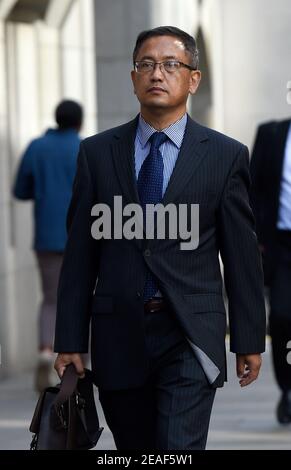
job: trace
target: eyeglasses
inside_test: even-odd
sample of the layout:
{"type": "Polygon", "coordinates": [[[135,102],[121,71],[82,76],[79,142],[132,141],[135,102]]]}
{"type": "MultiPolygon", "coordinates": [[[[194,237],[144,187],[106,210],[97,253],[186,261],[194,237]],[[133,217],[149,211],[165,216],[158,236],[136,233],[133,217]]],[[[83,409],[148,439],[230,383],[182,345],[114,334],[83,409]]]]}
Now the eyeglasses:
{"type": "Polygon", "coordinates": [[[166,61],[159,62],[147,61],[135,61],[134,64],[135,71],[138,73],[143,74],[149,73],[153,71],[155,67],[155,65],[159,65],[162,72],[173,73],[177,72],[181,67],[184,67],[190,70],[196,70],[196,69],[187,64],[184,63],[180,61],[174,60],[168,60],[166,61]]]}

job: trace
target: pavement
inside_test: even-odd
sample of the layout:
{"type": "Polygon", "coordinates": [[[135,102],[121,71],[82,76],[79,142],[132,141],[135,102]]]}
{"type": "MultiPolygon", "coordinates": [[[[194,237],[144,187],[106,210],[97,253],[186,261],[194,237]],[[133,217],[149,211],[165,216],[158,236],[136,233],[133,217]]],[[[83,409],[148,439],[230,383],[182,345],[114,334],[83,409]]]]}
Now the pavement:
{"type": "MultiPolygon", "coordinates": [[[[259,379],[254,383],[244,389],[240,388],[235,373],[235,355],[228,353],[228,381],[224,387],[217,390],[210,426],[207,449],[247,449],[270,450],[291,450],[291,425],[280,426],[276,421],[275,410],[280,395],[273,376],[269,342],[266,351],[263,356],[263,364],[259,379]]],[[[32,389],[33,379],[33,372],[27,372],[15,377],[0,381],[0,450],[29,449],[31,434],[28,430],[38,396],[32,389]]],[[[96,399],[100,423],[104,430],[97,445],[96,450],[114,450],[115,446],[111,433],[106,423],[96,392],[96,399]]]]}

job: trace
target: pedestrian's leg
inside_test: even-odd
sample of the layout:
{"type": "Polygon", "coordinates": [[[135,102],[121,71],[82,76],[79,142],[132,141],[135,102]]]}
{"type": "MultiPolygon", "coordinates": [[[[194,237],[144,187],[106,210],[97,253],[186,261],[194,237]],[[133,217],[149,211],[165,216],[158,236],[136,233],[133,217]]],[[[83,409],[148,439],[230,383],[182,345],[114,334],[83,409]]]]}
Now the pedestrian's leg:
{"type": "Polygon", "coordinates": [[[155,398],[157,416],[155,434],[155,450],[181,450],[204,449],[206,442],[209,422],[215,391],[209,384],[203,369],[194,354],[173,312],[170,307],[163,311],[145,314],[145,327],[147,343],[151,367],[151,375],[154,382],[156,391],[155,398]]]}
{"type": "Polygon", "coordinates": [[[153,450],[155,446],[155,405],[154,388],[149,382],[143,387],[135,389],[121,390],[115,390],[111,391],[99,389],[99,398],[104,414],[107,423],[112,433],[116,446],[117,450],[153,450]]]}
{"type": "Polygon", "coordinates": [[[291,366],[287,361],[287,355],[288,351],[287,346],[288,342],[291,341],[291,258],[291,238],[290,241],[290,251],[283,244],[280,248],[279,254],[270,287],[270,331],[272,339],[272,349],[275,374],[278,384],[282,391],[286,391],[291,390],[291,366]]]}
{"type": "Polygon", "coordinates": [[[55,329],[57,296],[57,290],[61,266],[63,257],[62,254],[55,253],[37,252],[37,257],[41,281],[42,293],[42,302],[40,307],[39,324],[39,350],[53,350],[54,333],[55,329]]]}
{"type": "Polygon", "coordinates": [[[185,340],[185,347],[179,351],[177,355],[172,357],[168,364],[159,371],[157,385],[157,422],[156,437],[157,449],[162,450],[201,450],[205,449],[207,439],[210,417],[216,389],[212,388],[209,384],[206,376],[200,364],[196,358],[191,348],[185,340]]]}
{"type": "Polygon", "coordinates": [[[276,412],[278,421],[282,424],[287,424],[291,422],[291,365],[287,360],[288,349],[291,339],[291,237],[291,231],[289,234],[279,232],[278,237],[277,253],[276,260],[270,285],[270,317],[269,322],[272,341],[272,352],[274,371],[277,383],[281,390],[281,395],[276,412]]]}
{"type": "Polygon", "coordinates": [[[36,252],[41,282],[42,294],[42,300],[39,311],[38,324],[39,359],[35,379],[35,387],[37,391],[41,391],[51,384],[51,376],[53,372],[53,365],[54,359],[53,346],[56,315],[57,289],[62,260],[62,254],[58,253],[42,252],[36,252]]]}

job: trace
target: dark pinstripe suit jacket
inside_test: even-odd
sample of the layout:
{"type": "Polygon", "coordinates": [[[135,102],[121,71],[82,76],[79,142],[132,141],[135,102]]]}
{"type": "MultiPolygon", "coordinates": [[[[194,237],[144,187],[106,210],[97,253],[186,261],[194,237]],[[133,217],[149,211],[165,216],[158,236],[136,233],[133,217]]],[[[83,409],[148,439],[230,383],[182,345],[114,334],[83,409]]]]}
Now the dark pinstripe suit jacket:
{"type": "Polygon", "coordinates": [[[157,278],[161,291],[170,304],[186,336],[209,356],[221,371],[213,386],[222,386],[225,379],[225,344],[226,314],[222,294],[222,283],[218,253],[222,257],[229,304],[231,351],[238,353],[263,353],[265,346],[265,312],[261,260],[258,250],[253,218],[248,199],[249,183],[249,161],[247,148],[239,142],[198,124],[188,117],[185,135],[178,159],[163,199],[162,204],[200,204],[200,239],[198,249],[191,251],[181,251],[180,239],[150,240],[94,240],[91,235],[91,226],[94,220],[91,215],[92,205],[102,202],[113,208],[113,197],[118,195],[123,197],[123,204],[139,203],[134,168],[134,143],[137,119],[84,140],[81,145],[72,199],[67,218],[68,240],[59,282],[55,344],[55,352],[86,352],[88,347],[89,325],[92,315],[92,366],[97,385],[109,390],[139,386],[145,381],[148,368],[143,322],[144,316],[142,295],[147,265],[157,278]]]}

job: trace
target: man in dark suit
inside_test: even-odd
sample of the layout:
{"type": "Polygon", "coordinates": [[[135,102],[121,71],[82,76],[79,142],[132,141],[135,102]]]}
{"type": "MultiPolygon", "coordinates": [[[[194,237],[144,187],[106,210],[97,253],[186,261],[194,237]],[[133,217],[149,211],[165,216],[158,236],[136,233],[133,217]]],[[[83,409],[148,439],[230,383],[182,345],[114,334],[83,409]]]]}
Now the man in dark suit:
{"type": "Polygon", "coordinates": [[[276,379],[282,393],[277,409],[277,416],[279,423],[291,423],[291,365],[287,362],[288,345],[291,339],[291,206],[291,119],[278,122],[270,122],[259,126],[256,137],[250,165],[252,182],[251,199],[251,204],[255,214],[259,244],[264,257],[265,284],[269,286],[270,314],[269,323],[272,342],[273,361],[276,379]]]}
{"type": "MultiPolygon", "coordinates": [[[[141,33],[138,37],[133,55],[134,67],[132,78],[134,89],[141,106],[141,112],[133,121],[87,139],[81,145],[72,200],[68,216],[68,239],[59,286],[55,349],[59,354],[55,366],[60,376],[68,364],[73,361],[81,376],[84,369],[79,354],[87,351],[90,316],[92,367],[105,417],[114,437],[117,449],[204,449],[215,392],[226,380],[225,346],[226,314],[223,300],[219,253],[223,259],[228,296],[231,339],[230,348],[237,356],[237,370],[241,386],[246,386],[257,378],[265,345],[265,317],[262,270],[252,212],[248,203],[249,173],[248,149],[239,142],[197,124],[185,113],[188,94],[195,94],[199,84],[198,55],[195,39],[175,27],[161,27],[141,33]],[[147,209],[159,203],[172,214],[182,206],[191,216],[193,205],[199,204],[199,220],[190,220],[192,228],[197,229],[199,222],[199,243],[182,250],[183,233],[189,228],[189,221],[176,236],[172,236],[174,223],[167,219],[164,238],[157,236],[162,221],[156,216],[153,226],[154,238],[148,237],[147,209]],[[110,209],[109,214],[103,221],[107,228],[123,213],[130,214],[134,204],[142,208],[145,221],[141,237],[130,238],[125,221],[123,233],[117,225],[113,238],[107,234],[100,238],[90,211],[96,216],[101,203],[110,209]],[[114,212],[116,196],[121,199],[119,213],[114,212]]],[[[178,222],[185,221],[185,213],[180,212],[178,222]]]]}

